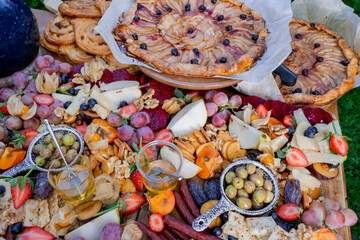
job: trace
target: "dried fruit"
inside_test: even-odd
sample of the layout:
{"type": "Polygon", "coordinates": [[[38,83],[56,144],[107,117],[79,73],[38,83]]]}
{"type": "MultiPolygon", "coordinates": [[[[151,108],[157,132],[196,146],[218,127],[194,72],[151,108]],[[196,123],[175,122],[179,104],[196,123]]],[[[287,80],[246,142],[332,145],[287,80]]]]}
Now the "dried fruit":
{"type": "Polygon", "coordinates": [[[193,198],[199,207],[203,205],[204,203],[208,201],[207,197],[202,187],[197,183],[193,181],[189,181],[188,183],[188,187],[191,194],[193,198]]]}
{"type": "Polygon", "coordinates": [[[286,181],[284,189],[284,199],[285,203],[294,203],[298,205],[299,205],[301,197],[301,191],[300,184],[299,180],[294,179],[290,179],[286,181]]]}
{"type": "Polygon", "coordinates": [[[204,191],[206,195],[209,200],[219,200],[221,196],[220,189],[220,180],[217,178],[213,179],[209,179],[205,181],[204,187],[204,191]]]}
{"type": "Polygon", "coordinates": [[[159,213],[163,216],[167,215],[167,214],[171,213],[175,206],[175,198],[174,194],[170,189],[166,190],[166,191],[154,196],[155,197],[148,197],[148,200],[150,204],[150,208],[151,212],[155,213],[159,213]]]}

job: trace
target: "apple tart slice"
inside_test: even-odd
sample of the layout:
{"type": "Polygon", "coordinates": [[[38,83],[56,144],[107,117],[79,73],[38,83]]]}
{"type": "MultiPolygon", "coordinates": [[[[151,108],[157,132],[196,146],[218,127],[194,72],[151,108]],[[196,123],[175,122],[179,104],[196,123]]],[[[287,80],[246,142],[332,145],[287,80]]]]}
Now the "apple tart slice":
{"type": "Polygon", "coordinates": [[[259,13],[249,8],[236,0],[136,0],[123,19],[114,30],[115,37],[119,43],[124,43],[130,53],[152,64],[159,69],[167,73],[188,76],[202,76],[229,75],[241,72],[255,63],[257,59],[263,55],[266,45],[267,31],[265,27],[265,22],[259,13]]]}

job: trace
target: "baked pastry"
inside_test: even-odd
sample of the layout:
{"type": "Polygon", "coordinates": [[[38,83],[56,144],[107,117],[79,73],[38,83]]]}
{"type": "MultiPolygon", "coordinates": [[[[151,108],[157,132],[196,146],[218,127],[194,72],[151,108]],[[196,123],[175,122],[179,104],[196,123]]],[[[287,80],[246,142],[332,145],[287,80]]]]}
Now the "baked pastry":
{"type": "Polygon", "coordinates": [[[133,54],[152,64],[166,73],[190,76],[230,75],[240,72],[254,64],[258,58],[262,56],[266,45],[267,31],[265,27],[265,22],[259,13],[249,8],[244,4],[236,0],[136,0],[128,11],[125,17],[114,30],[115,38],[119,41],[125,42],[128,51],[133,54]]]}
{"type": "Polygon", "coordinates": [[[104,15],[104,14],[109,7],[111,3],[111,0],[96,0],[95,6],[99,9],[100,9],[102,15],[104,15]]]}
{"type": "Polygon", "coordinates": [[[296,85],[291,87],[281,84],[280,78],[277,75],[276,80],[285,102],[289,104],[320,104],[327,103],[339,97],[343,94],[351,89],[354,83],[354,79],[358,68],[358,61],[354,53],[346,43],[342,36],[335,33],[323,25],[306,22],[307,21],[293,19],[289,26],[290,28],[292,52],[283,63],[287,67],[298,76],[296,85]]]}
{"type": "Polygon", "coordinates": [[[95,6],[95,0],[69,0],[71,1],[66,1],[60,4],[59,7],[59,12],[63,15],[64,15],[72,17],[101,17],[102,15],[100,9],[95,6]]]}
{"type": "Polygon", "coordinates": [[[110,49],[102,37],[99,33],[95,31],[94,27],[98,24],[99,19],[89,18],[77,18],[72,20],[72,24],[74,25],[75,31],[75,40],[77,45],[85,52],[97,55],[107,55],[111,53],[110,49]]]}
{"type": "Polygon", "coordinates": [[[58,52],[59,50],[59,46],[51,43],[47,41],[43,33],[42,35],[41,33],[40,38],[40,44],[45,48],[50,51],[54,52],[58,52]]]}
{"type": "Polygon", "coordinates": [[[92,60],[95,56],[91,54],[87,53],[82,50],[75,44],[71,44],[67,45],[63,45],[59,46],[59,53],[64,55],[73,63],[77,64],[85,62],[92,60]]]}
{"type": "Polygon", "coordinates": [[[44,36],[48,42],[58,45],[65,44],[70,44],[74,42],[75,38],[74,29],[70,22],[67,18],[60,15],[57,15],[52,18],[47,24],[44,30],[44,36]]]}

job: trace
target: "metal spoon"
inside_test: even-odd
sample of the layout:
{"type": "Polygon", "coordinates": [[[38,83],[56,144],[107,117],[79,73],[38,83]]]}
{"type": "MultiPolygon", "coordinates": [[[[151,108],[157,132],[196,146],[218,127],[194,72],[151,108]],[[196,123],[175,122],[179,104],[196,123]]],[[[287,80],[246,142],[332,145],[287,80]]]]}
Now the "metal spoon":
{"type": "Polygon", "coordinates": [[[74,179],[78,178],[77,176],[71,169],[68,165],[66,160],[63,154],[60,146],[55,136],[51,126],[48,121],[49,120],[45,119],[44,122],[54,142],[65,165],[68,170],[69,176],[69,182],[73,180],[74,179]]]}
{"type": "Polygon", "coordinates": [[[183,179],[183,177],[179,176],[181,177],[177,176],[173,175],[174,174],[165,173],[161,167],[153,167],[155,168],[151,169],[150,173],[150,177],[152,175],[157,176],[161,174],[163,174],[169,177],[175,178],[179,180],[179,181],[183,179]]]}

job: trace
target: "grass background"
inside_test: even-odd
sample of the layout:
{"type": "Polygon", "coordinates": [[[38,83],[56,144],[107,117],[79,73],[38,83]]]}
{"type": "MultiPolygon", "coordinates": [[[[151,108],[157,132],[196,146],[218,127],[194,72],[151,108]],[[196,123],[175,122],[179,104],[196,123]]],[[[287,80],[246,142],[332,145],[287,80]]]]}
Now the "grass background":
{"type": "MultiPolygon", "coordinates": [[[[348,202],[349,208],[353,209],[360,217],[360,141],[360,124],[358,123],[360,120],[360,110],[359,106],[360,100],[360,88],[358,88],[350,91],[343,96],[338,102],[339,110],[340,122],[343,134],[351,138],[353,140],[349,142],[349,155],[344,165],[345,167],[345,174],[348,197],[348,202]]],[[[353,8],[358,15],[360,15],[360,0],[343,0],[343,2],[353,8]]],[[[32,8],[41,9],[46,10],[41,0],[23,0],[32,8]]],[[[360,239],[360,225],[359,223],[351,228],[353,239],[360,239]]]]}

